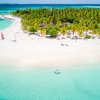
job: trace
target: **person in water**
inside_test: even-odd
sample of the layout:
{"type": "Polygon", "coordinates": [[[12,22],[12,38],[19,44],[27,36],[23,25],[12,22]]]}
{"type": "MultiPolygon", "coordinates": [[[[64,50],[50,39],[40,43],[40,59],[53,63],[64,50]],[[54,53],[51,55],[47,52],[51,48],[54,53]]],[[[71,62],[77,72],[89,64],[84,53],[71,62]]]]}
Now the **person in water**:
{"type": "Polygon", "coordinates": [[[3,33],[1,31],[1,40],[4,40],[5,38],[3,33]]]}

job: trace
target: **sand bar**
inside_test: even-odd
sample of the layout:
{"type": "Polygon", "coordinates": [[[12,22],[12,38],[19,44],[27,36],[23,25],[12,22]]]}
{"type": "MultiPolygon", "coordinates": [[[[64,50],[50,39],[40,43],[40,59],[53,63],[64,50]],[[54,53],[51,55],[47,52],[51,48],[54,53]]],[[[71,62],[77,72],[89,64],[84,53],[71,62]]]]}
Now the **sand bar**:
{"type": "Polygon", "coordinates": [[[22,21],[18,18],[14,18],[14,21],[12,25],[6,29],[2,31],[5,35],[6,40],[0,40],[0,63],[7,64],[12,64],[24,66],[30,66],[37,67],[35,66],[44,67],[49,67],[47,66],[53,67],[55,66],[64,67],[62,66],[66,67],[70,65],[81,64],[86,64],[100,62],[100,39],[82,40],[77,40],[77,42],[74,40],[69,39],[61,40],[52,39],[48,39],[44,37],[40,37],[33,35],[34,36],[30,36],[27,34],[23,33],[23,32],[21,29],[21,25],[20,21],[22,21]],[[14,42],[12,41],[14,38],[16,34],[16,38],[17,42],[14,42]],[[68,44],[68,46],[64,45],[65,46],[60,45],[63,44],[61,43],[68,44]]]}

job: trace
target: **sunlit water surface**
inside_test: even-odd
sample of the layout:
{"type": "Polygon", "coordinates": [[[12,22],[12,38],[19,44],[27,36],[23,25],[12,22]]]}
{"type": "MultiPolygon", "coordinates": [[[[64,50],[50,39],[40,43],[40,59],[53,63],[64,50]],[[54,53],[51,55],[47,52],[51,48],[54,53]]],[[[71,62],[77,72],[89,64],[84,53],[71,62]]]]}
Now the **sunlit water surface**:
{"type": "Polygon", "coordinates": [[[59,67],[46,68],[42,67],[42,68],[31,67],[24,69],[24,67],[21,68],[17,66],[4,65],[0,65],[0,100],[100,100],[100,63],[98,64],[84,65],[72,66],[67,68],[59,67]],[[58,68],[61,73],[57,75],[53,72],[58,68]]]}
{"type": "Polygon", "coordinates": [[[12,20],[4,19],[0,18],[0,30],[1,32],[4,28],[5,29],[10,26],[13,22],[12,20]]]}

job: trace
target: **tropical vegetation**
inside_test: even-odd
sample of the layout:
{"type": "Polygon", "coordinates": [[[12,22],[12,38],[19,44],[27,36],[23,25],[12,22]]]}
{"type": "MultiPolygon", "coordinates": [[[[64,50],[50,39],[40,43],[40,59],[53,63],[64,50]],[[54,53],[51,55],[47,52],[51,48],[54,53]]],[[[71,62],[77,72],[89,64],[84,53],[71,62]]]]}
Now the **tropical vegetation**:
{"type": "Polygon", "coordinates": [[[44,35],[51,35],[53,37],[57,36],[58,34],[59,33],[63,35],[67,34],[66,33],[66,30],[71,30],[73,34],[76,32],[77,32],[80,37],[84,34],[81,34],[85,31],[87,31],[91,30],[92,32],[92,34],[100,35],[100,9],[96,8],[79,8],[81,9],[73,8],[58,9],[52,8],[53,9],[49,9],[43,8],[45,9],[32,9],[18,10],[14,12],[11,13],[12,15],[17,16],[21,18],[22,28],[23,30],[33,32],[39,31],[39,34],[44,35]]]}

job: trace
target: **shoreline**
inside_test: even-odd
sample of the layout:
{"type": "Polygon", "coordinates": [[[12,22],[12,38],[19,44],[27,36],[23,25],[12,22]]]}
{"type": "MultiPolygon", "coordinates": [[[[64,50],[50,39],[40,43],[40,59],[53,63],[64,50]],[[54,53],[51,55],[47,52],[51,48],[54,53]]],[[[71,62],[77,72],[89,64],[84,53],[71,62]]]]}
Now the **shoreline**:
{"type": "Polygon", "coordinates": [[[10,15],[5,15],[5,17],[9,19],[9,17],[12,21],[13,19],[13,23],[8,27],[1,31],[4,33],[6,39],[10,38],[11,39],[13,37],[10,37],[16,34],[16,32],[20,31],[18,32],[21,32],[21,25],[20,21],[22,21],[18,18],[13,17],[10,15]]]}
{"type": "Polygon", "coordinates": [[[87,64],[91,63],[100,62],[100,55],[99,50],[100,52],[100,40],[98,39],[91,40],[93,39],[87,40],[77,40],[77,42],[74,41],[76,40],[67,39],[63,40],[49,39],[43,37],[39,37],[34,35],[30,36],[28,36],[28,34],[23,33],[23,31],[21,29],[21,25],[20,20],[19,18],[15,18],[15,20],[11,26],[6,29],[2,31],[6,37],[6,39],[4,40],[0,40],[0,64],[3,63],[21,66],[26,67],[32,66],[35,67],[55,67],[64,67],[76,65],[81,64],[87,64]],[[12,42],[12,41],[14,37],[16,33],[17,42],[12,42]],[[65,43],[69,45],[70,46],[61,46],[62,43],[65,43]]]}

